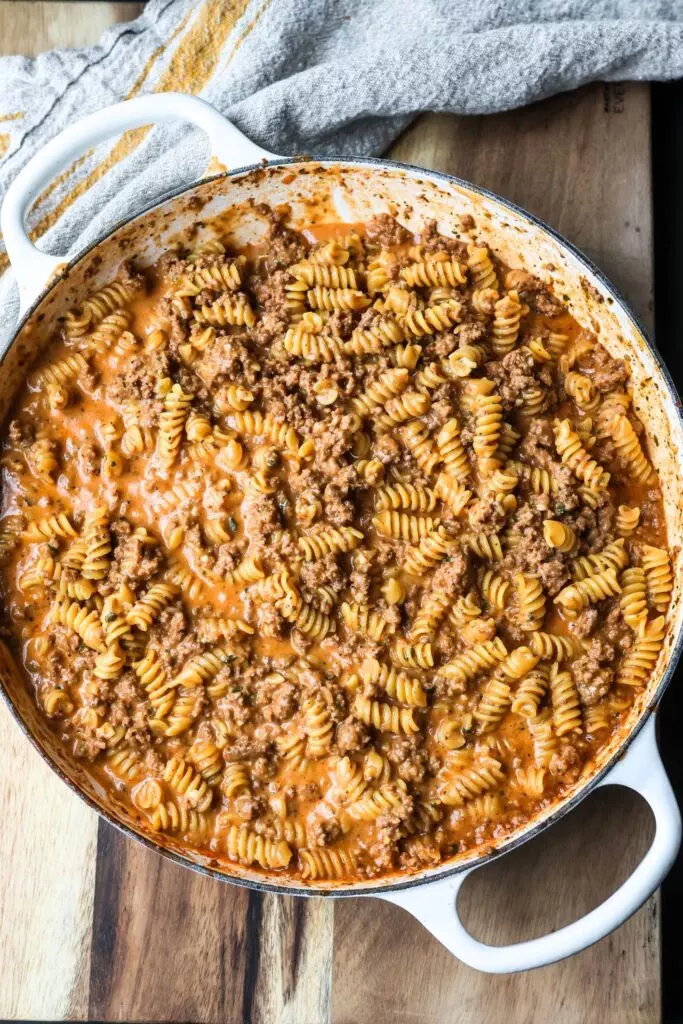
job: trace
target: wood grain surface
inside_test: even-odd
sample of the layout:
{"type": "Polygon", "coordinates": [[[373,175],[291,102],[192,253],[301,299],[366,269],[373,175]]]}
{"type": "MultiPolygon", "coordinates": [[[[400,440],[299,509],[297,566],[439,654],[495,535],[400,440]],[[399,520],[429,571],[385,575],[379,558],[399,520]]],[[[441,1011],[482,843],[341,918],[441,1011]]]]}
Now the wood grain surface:
{"type": "MultiPolygon", "coordinates": [[[[168,863],[98,820],[51,774],[0,707],[0,1019],[150,1021],[237,1024],[485,1024],[655,1022],[660,1019],[659,914],[656,896],[614,935],[569,961],[525,975],[489,978],[462,966],[403,911],[373,900],[319,901],[265,896],[209,880],[168,863]]],[[[425,115],[391,151],[397,159],[450,171],[509,197],[567,235],[607,272],[647,324],[652,320],[652,244],[648,87],[598,85],[492,118],[425,115]]],[[[571,921],[609,894],[634,866],[652,838],[649,812],[626,791],[608,790],[594,795],[548,833],[469,879],[460,900],[467,925],[478,938],[495,943],[534,936],[571,921]]],[[[0,2],[0,53],[33,53],[50,46],[80,45],[94,40],[108,23],[136,15],[138,4],[0,2]]]]}

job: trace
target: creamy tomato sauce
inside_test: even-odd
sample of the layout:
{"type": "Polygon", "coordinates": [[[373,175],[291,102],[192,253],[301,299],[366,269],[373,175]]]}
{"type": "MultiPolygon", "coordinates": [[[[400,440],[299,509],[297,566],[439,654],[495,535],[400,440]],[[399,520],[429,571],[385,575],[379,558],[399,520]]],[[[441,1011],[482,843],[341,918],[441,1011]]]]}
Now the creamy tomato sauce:
{"type": "Polygon", "coordinates": [[[567,792],[619,727],[654,663],[664,635],[671,577],[658,482],[647,458],[645,435],[631,408],[627,365],[609,355],[539,279],[499,264],[470,219],[458,239],[440,237],[431,224],[415,239],[387,215],[364,225],[324,224],[298,234],[264,209],[264,242],[239,254],[217,240],[194,250],[180,246],[143,273],[132,264],[54,327],[51,344],[18,398],[4,436],[0,546],[5,630],[23,662],[27,682],[61,740],[100,782],[133,803],[152,831],[165,832],[217,858],[309,880],[367,878],[420,869],[507,835],[567,792]]]}

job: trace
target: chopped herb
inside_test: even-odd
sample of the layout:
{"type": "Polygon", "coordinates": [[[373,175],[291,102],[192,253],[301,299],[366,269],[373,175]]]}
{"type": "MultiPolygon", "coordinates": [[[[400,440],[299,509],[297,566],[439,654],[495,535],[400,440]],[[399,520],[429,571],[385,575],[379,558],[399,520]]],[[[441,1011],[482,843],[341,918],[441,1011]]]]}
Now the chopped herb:
{"type": "Polygon", "coordinates": [[[568,302],[570,301],[570,297],[566,294],[564,294],[563,293],[562,298],[564,302],[568,302]]]}
{"type": "Polygon", "coordinates": [[[557,503],[555,507],[555,510],[557,514],[561,515],[565,514],[566,510],[565,504],[561,503],[557,503]]]}
{"type": "Polygon", "coordinates": [[[230,531],[234,534],[237,532],[238,526],[237,522],[234,517],[230,516],[228,520],[228,527],[230,531]]]}
{"type": "Polygon", "coordinates": [[[108,612],[104,617],[104,621],[109,623],[115,621],[117,617],[116,613],[112,612],[108,612]]]}

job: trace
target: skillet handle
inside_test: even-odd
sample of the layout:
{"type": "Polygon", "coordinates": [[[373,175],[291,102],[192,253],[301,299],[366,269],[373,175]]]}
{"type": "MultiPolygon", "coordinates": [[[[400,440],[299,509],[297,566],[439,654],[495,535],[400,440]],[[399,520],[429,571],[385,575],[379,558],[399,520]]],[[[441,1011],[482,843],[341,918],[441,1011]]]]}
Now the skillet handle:
{"type": "Polygon", "coordinates": [[[31,158],[19,173],[7,191],[0,215],[0,226],[9,258],[16,275],[19,287],[21,311],[25,311],[42,291],[51,276],[65,266],[65,258],[43,253],[34,246],[26,233],[25,218],[44,186],[61,170],[88,148],[128,129],[159,122],[187,121],[204,130],[210,139],[213,155],[209,167],[217,160],[226,170],[279,158],[250,141],[208,103],[197,97],[179,93],[165,93],[138,97],[95,112],[67,127],[31,158]]]}
{"type": "Polygon", "coordinates": [[[654,714],[652,714],[624,757],[598,785],[624,785],[639,793],[649,804],[654,816],[656,832],[651,847],[629,878],[607,899],[595,909],[580,919],[548,935],[506,946],[493,946],[477,941],[466,930],[457,912],[457,895],[465,879],[474,868],[433,883],[377,895],[410,911],[450,951],[469,966],[484,972],[499,974],[527,970],[550,964],[585,949],[610,933],[630,917],[649,897],[661,883],[675,860],[681,841],[681,817],[671,785],[661,762],[656,744],[654,714]]]}

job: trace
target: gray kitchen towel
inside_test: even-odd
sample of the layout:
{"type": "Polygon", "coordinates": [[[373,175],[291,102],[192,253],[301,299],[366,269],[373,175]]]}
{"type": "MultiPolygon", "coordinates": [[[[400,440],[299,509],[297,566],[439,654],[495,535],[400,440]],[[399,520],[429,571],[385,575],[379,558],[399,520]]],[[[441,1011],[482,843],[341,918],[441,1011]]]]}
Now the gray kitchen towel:
{"type": "MultiPolygon", "coordinates": [[[[131,96],[174,89],[203,96],[265,148],[281,154],[368,155],[381,153],[420,110],[481,114],[507,109],[595,80],[664,79],[683,76],[683,0],[293,0],[151,0],[135,22],[112,26],[95,46],[45,53],[34,59],[17,56],[0,59],[0,198],[26,161],[65,126],[84,115],[131,96]]],[[[30,215],[30,226],[41,248],[60,255],[71,255],[145,203],[199,174],[208,153],[201,134],[184,124],[174,124],[132,132],[87,152],[43,192],[30,215]]],[[[0,343],[16,323],[17,296],[4,252],[0,248],[0,343]]]]}

